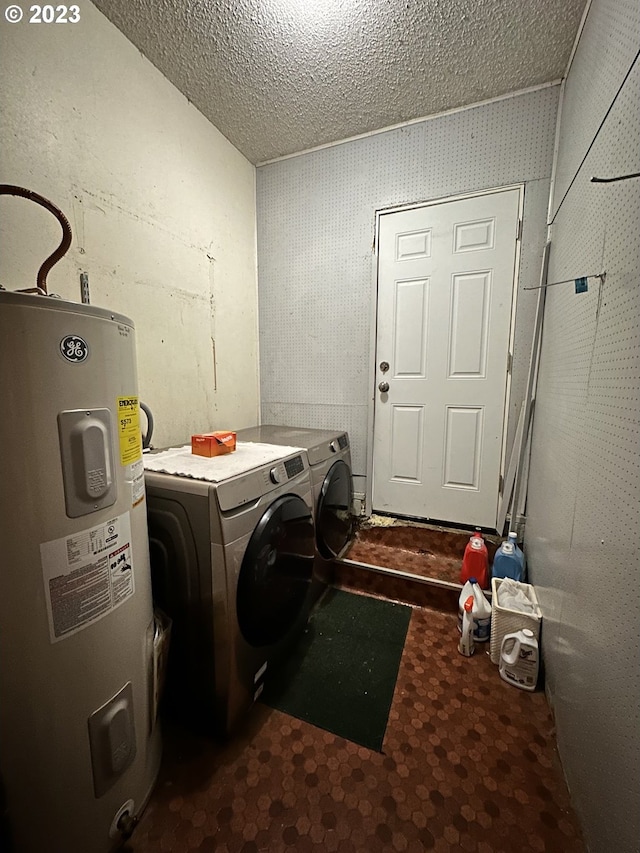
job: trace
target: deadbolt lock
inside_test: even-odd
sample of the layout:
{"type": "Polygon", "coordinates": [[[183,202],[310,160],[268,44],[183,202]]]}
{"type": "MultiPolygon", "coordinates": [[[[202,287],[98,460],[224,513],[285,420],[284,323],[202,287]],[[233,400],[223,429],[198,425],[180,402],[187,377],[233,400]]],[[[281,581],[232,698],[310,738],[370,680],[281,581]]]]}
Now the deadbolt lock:
{"type": "Polygon", "coordinates": [[[389,369],[389,363],[385,361],[382,361],[379,366],[381,371],[384,373],[388,371],[389,369]]]}

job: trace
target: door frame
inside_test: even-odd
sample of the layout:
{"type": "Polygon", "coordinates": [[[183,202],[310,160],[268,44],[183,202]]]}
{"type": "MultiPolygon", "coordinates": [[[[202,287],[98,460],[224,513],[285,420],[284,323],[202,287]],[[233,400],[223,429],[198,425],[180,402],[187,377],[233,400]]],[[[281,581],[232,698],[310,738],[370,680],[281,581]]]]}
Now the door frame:
{"type": "MultiPolygon", "coordinates": [[[[516,245],[509,339],[509,351],[511,358],[511,368],[507,373],[503,419],[503,430],[501,452],[500,474],[503,484],[505,476],[508,427],[508,417],[511,394],[518,286],[520,275],[520,266],[524,212],[525,182],[517,183],[442,197],[435,199],[398,205],[377,209],[375,215],[372,260],[372,277],[370,324],[370,347],[369,380],[370,388],[368,400],[367,433],[368,440],[366,466],[365,515],[373,514],[372,496],[373,486],[374,439],[375,415],[375,386],[377,355],[378,295],[378,278],[380,227],[380,216],[421,208],[433,207],[441,204],[514,190],[519,190],[519,200],[518,213],[520,225],[516,245]]],[[[498,491],[497,514],[502,492],[498,491]]]]}

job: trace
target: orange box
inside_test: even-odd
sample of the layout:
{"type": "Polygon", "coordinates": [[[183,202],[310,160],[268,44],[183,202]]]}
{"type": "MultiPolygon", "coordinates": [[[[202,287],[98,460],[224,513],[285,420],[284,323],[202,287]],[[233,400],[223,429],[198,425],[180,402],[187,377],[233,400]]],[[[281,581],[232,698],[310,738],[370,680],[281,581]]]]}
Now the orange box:
{"type": "Polygon", "coordinates": [[[208,457],[213,457],[229,453],[236,450],[236,433],[229,431],[215,431],[210,433],[196,434],[191,436],[191,442],[192,454],[208,457]]]}

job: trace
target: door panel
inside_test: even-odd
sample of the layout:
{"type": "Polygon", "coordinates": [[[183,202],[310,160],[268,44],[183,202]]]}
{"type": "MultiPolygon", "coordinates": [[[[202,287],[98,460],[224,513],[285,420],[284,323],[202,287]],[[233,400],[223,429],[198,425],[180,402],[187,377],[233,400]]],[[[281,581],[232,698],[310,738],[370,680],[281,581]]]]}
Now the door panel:
{"type": "Polygon", "coordinates": [[[452,303],[449,335],[450,351],[448,378],[476,378],[486,378],[486,361],[488,337],[488,310],[490,299],[490,272],[452,276],[452,303]]]}
{"type": "Polygon", "coordinates": [[[395,283],[395,303],[394,307],[395,321],[393,326],[395,337],[393,349],[395,354],[395,376],[425,376],[426,363],[428,286],[428,279],[408,281],[399,281],[395,283]]]}
{"type": "Polygon", "coordinates": [[[430,257],[431,253],[431,230],[402,233],[396,234],[396,259],[399,261],[430,257]]]}
{"type": "Polygon", "coordinates": [[[393,480],[420,482],[422,467],[422,453],[424,429],[424,407],[408,406],[393,406],[393,418],[391,450],[392,454],[391,474],[393,480]]]}
{"type": "Polygon", "coordinates": [[[483,409],[475,407],[455,407],[449,406],[446,410],[445,445],[444,450],[445,466],[443,485],[453,488],[479,489],[479,483],[481,452],[481,439],[483,431],[483,409]]]}
{"type": "Polygon", "coordinates": [[[380,216],[374,444],[373,507],[377,511],[490,527],[495,527],[501,458],[520,195],[518,188],[380,216]],[[389,362],[388,372],[380,369],[381,362],[389,362]]]}
{"type": "Polygon", "coordinates": [[[476,251],[484,249],[489,249],[494,248],[495,219],[489,219],[466,223],[458,223],[454,225],[454,252],[463,252],[476,251]]]}

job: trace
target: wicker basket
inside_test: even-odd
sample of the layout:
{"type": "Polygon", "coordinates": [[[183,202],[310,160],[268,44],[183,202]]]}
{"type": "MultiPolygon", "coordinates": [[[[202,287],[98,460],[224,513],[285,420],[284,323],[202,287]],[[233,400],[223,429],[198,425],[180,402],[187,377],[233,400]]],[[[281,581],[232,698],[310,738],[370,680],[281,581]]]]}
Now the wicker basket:
{"type": "Polygon", "coordinates": [[[490,639],[490,657],[492,662],[497,665],[500,660],[500,652],[503,638],[508,634],[526,628],[530,629],[539,641],[540,625],[542,617],[534,587],[525,583],[518,583],[535,607],[535,612],[530,614],[502,607],[498,605],[499,588],[504,579],[492,578],[492,615],[490,639]]]}

